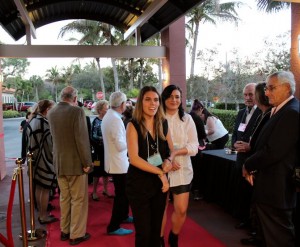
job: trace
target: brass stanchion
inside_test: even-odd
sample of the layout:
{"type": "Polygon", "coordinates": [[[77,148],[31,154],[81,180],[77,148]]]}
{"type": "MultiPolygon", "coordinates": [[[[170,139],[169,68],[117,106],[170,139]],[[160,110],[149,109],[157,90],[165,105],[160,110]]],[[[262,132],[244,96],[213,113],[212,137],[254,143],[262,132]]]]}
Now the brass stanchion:
{"type": "Polygon", "coordinates": [[[19,193],[20,207],[21,225],[22,229],[22,233],[23,247],[27,247],[28,245],[27,233],[26,228],[26,214],[25,209],[24,194],[23,181],[22,160],[23,159],[19,158],[16,160],[16,164],[18,165],[17,171],[18,169],[18,185],[19,193]]]}
{"type": "Polygon", "coordinates": [[[27,231],[28,233],[27,237],[29,241],[32,241],[40,239],[45,237],[46,235],[46,231],[43,229],[35,229],[35,221],[34,208],[34,204],[33,177],[32,155],[32,153],[28,152],[27,155],[28,159],[29,179],[29,186],[30,206],[30,230],[27,231]]]}
{"type": "MultiPolygon", "coordinates": [[[[30,230],[24,232],[22,226],[22,235],[20,235],[20,238],[25,238],[29,241],[34,241],[45,237],[47,232],[43,229],[35,229],[35,225],[34,208],[34,204],[33,185],[33,171],[32,164],[32,153],[28,152],[27,157],[28,157],[28,161],[29,181],[29,188],[30,208],[30,230]]],[[[24,200],[24,191],[23,193],[23,202],[24,200]]],[[[22,160],[21,158],[21,162],[22,164],[22,160]]],[[[25,227],[26,229],[26,224],[25,227]]]]}

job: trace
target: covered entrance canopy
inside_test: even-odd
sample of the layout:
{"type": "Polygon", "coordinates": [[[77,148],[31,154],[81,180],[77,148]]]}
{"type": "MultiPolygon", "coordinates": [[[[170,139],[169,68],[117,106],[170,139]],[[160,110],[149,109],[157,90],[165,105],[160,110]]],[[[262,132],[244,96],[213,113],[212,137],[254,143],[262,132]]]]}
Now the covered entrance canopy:
{"type": "MultiPolygon", "coordinates": [[[[164,73],[168,74],[166,82],[173,80],[183,87],[184,99],[185,103],[185,40],[184,21],[183,17],[187,11],[204,0],[87,0],[0,0],[0,24],[15,41],[26,35],[27,45],[0,45],[0,59],[3,57],[122,57],[163,58],[164,73]],[[36,38],[36,29],[50,23],[70,19],[87,19],[107,23],[125,31],[124,39],[128,39],[130,36],[135,35],[136,42],[136,46],[60,46],[49,46],[31,45],[31,38],[36,38]],[[155,47],[143,46],[140,44],[148,39],[158,32],[162,32],[162,47],[155,47]]],[[[3,179],[6,174],[3,125],[2,118],[2,107],[0,107],[0,179],[3,179]]],[[[0,86],[0,101],[1,99],[1,85],[0,86]]]]}
{"type": "Polygon", "coordinates": [[[32,36],[35,37],[35,29],[53,22],[70,19],[86,19],[93,20],[110,24],[125,31],[125,39],[135,32],[135,29],[139,28],[141,40],[143,42],[158,32],[163,30],[197,4],[203,1],[199,0],[96,0],[41,0],[0,0],[0,24],[16,41],[24,36],[29,28],[32,36]]]}

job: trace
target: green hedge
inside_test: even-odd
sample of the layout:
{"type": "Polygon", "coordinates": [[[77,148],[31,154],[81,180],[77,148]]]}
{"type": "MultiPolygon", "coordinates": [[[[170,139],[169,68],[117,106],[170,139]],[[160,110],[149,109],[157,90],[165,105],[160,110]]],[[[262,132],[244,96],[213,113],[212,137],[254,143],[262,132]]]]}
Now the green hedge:
{"type": "Polygon", "coordinates": [[[233,133],[234,125],[236,117],[238,112],[234,110],[224,110],[214,109],[212,108],[208,110],[210,111],[210,112],[219,117],[222,122],[224,126],[228,131],[231,135],[233,133]]]}
{"type": "MultiPolygon", "coordinates": [[[[225,110],[225,108],[226,104],[224,103],[216,103],[214,107],[216,109],[221,109],[225,110]]],[[[227,110],[236,110],[236,103],[227,103],[227,110]]],[[[239,103],[239,109],[245,108],[245,104],[243,103],[239,103]]]]}
{"type": "Polygon", "coordinates": [[[3,111],[3,118],[9,118],[22,117],[23,115],[23,114],[17,111],[9,110],[7,111],[3,111]]]}

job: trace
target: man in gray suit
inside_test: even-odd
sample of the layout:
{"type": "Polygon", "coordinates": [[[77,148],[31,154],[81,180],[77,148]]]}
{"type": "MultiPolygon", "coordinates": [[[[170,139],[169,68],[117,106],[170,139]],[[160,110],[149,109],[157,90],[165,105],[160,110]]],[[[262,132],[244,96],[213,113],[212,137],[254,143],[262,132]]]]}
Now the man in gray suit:
{"type": "Polygon", "coordinates": [[[87,174],[92,164],[87,125],[84,110],[76,105],[77,99],[77,91],[75,88],[68,86],[61,91],[61,102],[55,107],[48,112],[48,118],[53,141],[53,158],[59,186],[60,190],[60,198],[61,220],[60,226],[61,230],[61,240],[64,241],[69,239],[70,245],[76,245],[83,241],[87,240],[91,237],[86,231],[87,218],[88,214],[88,191],[87,174]]]}

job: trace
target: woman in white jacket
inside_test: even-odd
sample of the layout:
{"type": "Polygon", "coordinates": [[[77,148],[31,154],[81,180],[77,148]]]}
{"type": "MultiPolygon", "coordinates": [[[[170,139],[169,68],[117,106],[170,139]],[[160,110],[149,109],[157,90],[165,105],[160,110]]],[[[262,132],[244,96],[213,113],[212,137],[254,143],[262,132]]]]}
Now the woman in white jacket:
{"type": "MultiPolygon", "coordinates": [[[[199,145],[195,123],[190,115],[185,113],[182,106],[182,90],[177,86],[173,85],[169,85],[162,91],[162,101],[164,110],[167,118],[173,144],[176,151],[176,155],[172,161],[172,168],[168,175],[170,186],[170,192],[173,196],[174,210],[171,217],[172,227],[169,236],[169,243],[171,247],[178,247],[178,236],[185,221],[188,205],[191,183],[193,176],[193,170],[190,156],[194,156],[197,154],[199,145]]],[[[166,219],[166,210],[162,226],[161,239],[161,245],[164,246],[163,236],[166,219]]]]}

